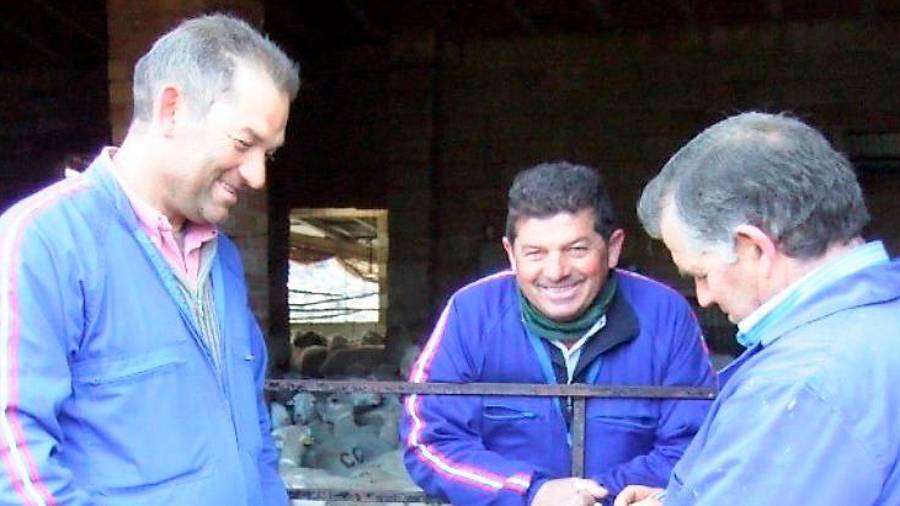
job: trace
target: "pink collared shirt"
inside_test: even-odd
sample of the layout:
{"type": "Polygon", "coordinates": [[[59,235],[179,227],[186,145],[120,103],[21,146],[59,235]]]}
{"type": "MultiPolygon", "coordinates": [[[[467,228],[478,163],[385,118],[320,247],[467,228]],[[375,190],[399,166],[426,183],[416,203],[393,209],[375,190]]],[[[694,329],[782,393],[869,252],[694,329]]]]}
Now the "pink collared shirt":
{"type": "Polygon", "coordinates": [[[186,284],[192,290],[197,287],[201,256],[201,249],[204,243],[213,240],[217,237],[218,231],[214,226],[197,224],[185,221],[183,251],[179,246],[169,219],[163,214],[141,198],[128,187],[115,169],[112,158],[115,148],[109,147],[103,149],[101,155],[110,168],[117,181],[131,204],[139,223],[140,228],[145,232],[151,241],[159,250],[172,269],[186,284]]]}

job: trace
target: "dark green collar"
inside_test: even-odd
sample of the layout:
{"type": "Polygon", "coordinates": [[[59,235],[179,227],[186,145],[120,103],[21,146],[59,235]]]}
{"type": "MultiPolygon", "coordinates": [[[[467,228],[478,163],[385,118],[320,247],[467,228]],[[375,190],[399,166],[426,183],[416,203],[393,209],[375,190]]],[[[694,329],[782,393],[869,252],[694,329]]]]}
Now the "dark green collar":
{"type": "Polygon", "coordinates": [[[608,305],[615,295],[617,282],[615,271],[611,269],[603,287],[589,307],[580,315],[572,321],[560,322],[550,319],[535,308],[519,289],[519,297],[523,322],[528,330],[536,336],[556,341],[574,341],[579,339],[605,315],[608,305]]]}

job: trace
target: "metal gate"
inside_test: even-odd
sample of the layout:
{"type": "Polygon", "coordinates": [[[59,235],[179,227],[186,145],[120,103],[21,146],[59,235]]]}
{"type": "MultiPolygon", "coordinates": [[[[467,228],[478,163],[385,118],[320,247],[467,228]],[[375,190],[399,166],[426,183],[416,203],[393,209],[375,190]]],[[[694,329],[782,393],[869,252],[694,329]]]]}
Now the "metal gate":
{"type": "MultiPolygon", "coordinates": [[[[636,386],[572,384],[563,385],[508,383],[412,383],[400,381],[380,381],[303,379],[305,380],[267,380],[266,389],[270,391],[289,391],[355,393],[445,395],[483,395],[557,397],[572,398],[574,407],[572,421],[572,475],[581,477],[584,473],[585,406],[587,398],[698,399],[711,401],[715,396],[715,389],[696,387],[636,386]]],[[[382,490],[312,489],[288,489],[289,498],[296,499],[334,501],[423,503],[428,504],[446,504],[422,492],[382,490]]]]}

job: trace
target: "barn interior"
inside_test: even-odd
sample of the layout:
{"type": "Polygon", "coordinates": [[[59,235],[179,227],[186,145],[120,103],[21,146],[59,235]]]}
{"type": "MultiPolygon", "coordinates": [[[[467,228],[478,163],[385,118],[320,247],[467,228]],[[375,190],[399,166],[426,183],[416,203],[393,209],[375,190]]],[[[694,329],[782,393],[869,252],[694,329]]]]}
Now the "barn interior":
{"type": "MultiPolygon", "coordinates": [[[[424,0],[301,2],[282,0],[83,0],[76,2],[33,0],[11,8],[0,23],[0,113],[0,208],[4,209],[23,196],[82,167],[104,146],[120,142],[131,118],[131,65],[157,35],[184,17],[211,11],[233,11],[259,26],[301,64],[301,91],[293,106],[285,145],[269,168],[267,189],[242,199],[225,228],[242,250],[253,307],[269,342],[271,377],[399,378],[404,360],[427,336],[444,304],[457,288],[508,264],[500,244],[506,216],[506,191],[516,171],[543,161],[566,160],[601,168],[626,235],[623,267],[660,279],[695,301],[691,283],[677,275],[663,246],[643,233],[634,211],[642,187],[679,147],[704,127],[738,111],[789,112],[816,126],[853,161],[873,218],[865,235],[883,240],[893,255],[900,251],[900,198],[900,2],[893,0],[424,0]]],[[[696,308],[712,351],[725,357],[740,352],[727,319],[714,308],[696,308]]]]}

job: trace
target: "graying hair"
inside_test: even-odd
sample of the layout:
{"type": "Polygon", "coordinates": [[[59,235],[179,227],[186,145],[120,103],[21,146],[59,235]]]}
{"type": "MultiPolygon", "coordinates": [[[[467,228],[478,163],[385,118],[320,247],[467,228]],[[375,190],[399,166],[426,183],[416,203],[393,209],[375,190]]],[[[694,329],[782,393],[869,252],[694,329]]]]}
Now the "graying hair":
{"type": "Polygon", "coordinates": [[[715,250],[734,252],[733,228],[742,224],[755,225],[775,241],[780,251],[793,258],[809,259],[821,256],[831,244],[848,242],[859,234],[870,217],[850,161],[834,149],[820,132],[789,115],[749,112],[730,117],[704,130],[674,155],[655,178],[645,187],[638,205],[638,215],[644,227],[651,236],[659,239],[661,214],[667,206],[673,206],[674,215],[685,227],[686,234],[696,245],[715,250]]]}
{"type": "Polygon", "coordinates": [[[194,113],[204,115],[216,98],[231,91],[234,72],[238,63],[247,63],[265,71],[279,90],[287,93],[292,101],[299,89],[299,66],[286,55],[278,46],[241,19],[223,14],[212,14],[186,20],[157,40],[148,52],[141,57],[135,65],[133,86],[134,106],[133,121],[150,121],[155,93],[166,83],[175,83],[181,87],[194,113]]]}
{"type": "Polygon", "coordinates": [[[516,224],[520,218],[547,218],[563,212],[573,214],[584,209],[593,209],[595,219],[594,228],[604,239],[608,239],[616,227],[613,207],[601,177],[597,171],[589,167],[562,162],[543,163],[521,171],[516,177],[509,191],[508,210],[505,235],[513,243],[516,236],[516,224]]]}

